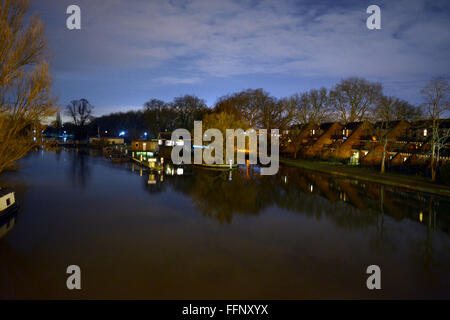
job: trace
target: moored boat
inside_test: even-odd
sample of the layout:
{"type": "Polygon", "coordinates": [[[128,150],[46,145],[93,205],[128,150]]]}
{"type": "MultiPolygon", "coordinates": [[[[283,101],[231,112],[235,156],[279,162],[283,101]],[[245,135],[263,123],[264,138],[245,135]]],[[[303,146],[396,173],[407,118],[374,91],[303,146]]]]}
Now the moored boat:
{"type": "Polygon", "coordinates": [[[10,213],[15,212],[18,208],[18,206],[15,200],[15,192],[7,189],[0,189],[0,217],[6,216],[10,213]]]}

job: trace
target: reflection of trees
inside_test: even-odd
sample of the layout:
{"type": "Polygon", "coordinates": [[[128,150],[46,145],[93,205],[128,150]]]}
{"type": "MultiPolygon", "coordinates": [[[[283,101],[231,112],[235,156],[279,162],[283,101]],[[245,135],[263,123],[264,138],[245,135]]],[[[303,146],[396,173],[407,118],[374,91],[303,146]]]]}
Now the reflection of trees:
{"type": "Polygon", "coordinates": [[[87,151],[83,149],[77,149],[69,153],[70,157],[70,170],[69,172],[72,179],[73,184],[78,185],[85,186],[90,175],[89,159],[89,155],[87,151]]]}
{"type": "Polygon", "coordinates": [[[197,207],[205,216],[212,217],[221,222],[231,222],[233,214],[239,214],[243,215],[254,214],[258,214],[267,204],[268,197],[262,197],[257,184],[252,179],[247,179],[241,171],[234,171],[232,174],[232,180],[229,180],[228,172],[199,171],[195,184],[191,192],[193,200],[197,207]]]}
{"type": "MultiPolygon", "coordinates": [[[[164,176],[163,183],[156,177],[157,183],[151,185],[147,184],[148,175],[144,175],[147,190],[152,193],[164,191],[169,186],[174,190],[190,196],[197,208],[204,215],[215,219],[221,222],[232,222],[232,215],[257,215],[265,209],[274,205],[280,208],[319,219],[326,217],[342,228],[349,229],[360,229],[375,226],[377,231],[377,238],[374,245],[378,247],[382,246],[385,239],[384,224],[384,216],[388,215],[398,220],[407,218],[418,222],[419,212],[427,212],[428,208],[429,197],[419,193],[407,192],[391,187],[344,178],[340,178],[311,171],[282,167],[276,176],[262,176],[254,174],[251,170],[236,170],[232,172],[232,179],[229,179],[229,171],[217,171],[198,169],[188,176],[179,177],[173,176],[164,176]]],[[[444,219],[435,223],[443,232],[448,232],[449,221],[444,219]]],[[[446,201],[442,201],[442,207],[447,208],[450,204],[446,201]]]]}

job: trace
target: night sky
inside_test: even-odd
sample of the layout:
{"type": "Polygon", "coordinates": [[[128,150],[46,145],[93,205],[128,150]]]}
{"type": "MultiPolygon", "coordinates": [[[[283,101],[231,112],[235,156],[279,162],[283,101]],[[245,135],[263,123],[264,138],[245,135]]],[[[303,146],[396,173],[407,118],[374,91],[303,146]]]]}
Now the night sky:
{"type": "Polygon", "coordinates": [[[417,104],[421,102],[420,89],[433,76],[448,75],[450,70],[450,1],[445,0],[297,1],[249,1],[203,0],[181,1],[117,0],[33,0],[31,12],[39,12],[47,27],[46,32],[51,52],[51,63],[54,82],[54,93],[63,107],[72,99],[87,98],[95,107],[95,115],[141,108],[151,97],[169,101],[182,94],[196,94],[212,106],[218,96],[248,88],[262,88],[279,97],[323,86],[329,88],[343,77],[358,76],[382,82],[386,92],[417,104]],[[70,31],[66,27],[66,7],[74,3],[81,7],[82,29],[70,31]],[[382,30],[370,30],[366,28],[366,8],[373,3],[381,7],[382,30]]]}

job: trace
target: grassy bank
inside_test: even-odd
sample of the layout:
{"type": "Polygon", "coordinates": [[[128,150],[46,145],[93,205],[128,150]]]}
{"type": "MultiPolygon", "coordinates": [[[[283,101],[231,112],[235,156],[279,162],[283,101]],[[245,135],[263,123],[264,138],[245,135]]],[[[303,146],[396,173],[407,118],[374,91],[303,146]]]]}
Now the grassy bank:
{"type": "Polygon", "coordinates": [[[369,181],[418,191],[436,194],[444,196],[450,197],[450,187],[432,182],[429,178],[401,174],[397,173],[388,173],[382,174],[372,169],[368,168],[355,167],[344,165],[340,163],[336,163],[299,159],[301,160],[285,159],[280,159],[280,163],[286,166],[297,167],[334,175],[354,178],[360,180],[369,181]]]}

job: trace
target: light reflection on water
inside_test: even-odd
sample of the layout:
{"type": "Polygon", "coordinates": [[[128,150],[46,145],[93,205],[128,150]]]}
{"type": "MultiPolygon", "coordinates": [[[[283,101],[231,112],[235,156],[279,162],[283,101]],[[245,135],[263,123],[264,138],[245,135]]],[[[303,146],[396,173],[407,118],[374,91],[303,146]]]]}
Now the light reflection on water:
{"type": "Polygon", "coordinates": [[[0,298],[161,298],[224,299],[237,298],[256,299],[347,298],[407,298],[450,297],[450,199],[350,179],[338,178],[293,168],[281,168],[277,176],[261,176],[244,167],[232,173],[186,168],[182,171],[167,166],[161,174],[149,172],[132,164],[114,164],[90,151],[67,151],[35,153],[24,160],[22,169],[2,177],[2,184],[15,188],[21,208],[14,227],[0,241],[0,298]],[[83,291],[69,292],[65,287],[65,267],[75,263],[82,268],[83,291]],[[382,291],[369,292],[365,287],[366,267],[371,264],[379,264],[382,271],[382,291]]]}

